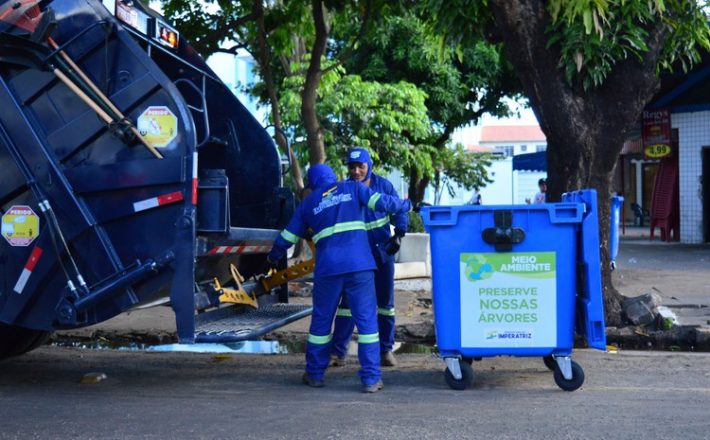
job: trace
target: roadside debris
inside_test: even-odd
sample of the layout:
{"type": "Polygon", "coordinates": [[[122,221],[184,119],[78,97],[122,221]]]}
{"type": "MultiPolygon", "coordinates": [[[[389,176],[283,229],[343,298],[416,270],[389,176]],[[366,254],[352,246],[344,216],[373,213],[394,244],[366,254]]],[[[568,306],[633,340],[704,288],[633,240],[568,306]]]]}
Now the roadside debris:
{"type": "Polygon", "coordinates": [[[105,373],[99,372],[92,372],[88,373],[85,373],[80,382],[83,384],[96,384],[107,379],[107,375],[105,373]]]}

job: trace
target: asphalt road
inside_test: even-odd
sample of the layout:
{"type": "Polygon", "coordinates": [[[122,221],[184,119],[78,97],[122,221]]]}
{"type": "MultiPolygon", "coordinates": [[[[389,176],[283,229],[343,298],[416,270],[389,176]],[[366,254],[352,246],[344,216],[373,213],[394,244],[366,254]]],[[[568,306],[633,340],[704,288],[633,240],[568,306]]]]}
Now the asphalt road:
{"type": "Polygon", "coordinates": [[[710,439],[710,354],[657,352],[621,352],[614,354],[584,350],[575,351],[574,358],[585,369],[586,383],[577,392],[560,391],[539,358],[493,358],[474,363],[475,374],[473,386],[465,391],[450,390],[443,380],[443,363],[429,355],[399,355],[400,367],[385,372],[385,390],[373,395],[360,394],[354,357],[345,368],[329,371],[324,389],[311,389],[300,383],[304,355],[234,355],[221,360],[209,354],[94,351],[45,346],[29,354],[0,362],[0,439],[181,439],[185,438],[278,439],[710,439]],[[80,384],[82,375],[89,372],[104,372],[108,378],[98,384],[80,384]]]}

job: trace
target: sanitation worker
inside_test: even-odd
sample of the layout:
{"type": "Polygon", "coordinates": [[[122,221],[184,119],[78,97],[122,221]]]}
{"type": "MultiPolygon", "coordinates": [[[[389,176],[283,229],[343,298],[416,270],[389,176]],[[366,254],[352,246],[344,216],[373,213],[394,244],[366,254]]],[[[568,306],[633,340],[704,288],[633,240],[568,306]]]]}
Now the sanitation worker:
{"type": "MultiPolygon", "coordinates": [[[[390,217],[387,213],[368,210],[365,214],[365,218],[368,240],[376,265],[374,278],[377,301],[377,317],[380,340],[379,344],[381,360],[381,366],[396,366],[396,360],[393,354],[395,323],[394,290],[394,255],[400,249],[401,239],[405,235],[408,225],[408,213],[400,213],[393,216],[395,228],[393,236],[390,231],[390,217]]],[[[399,197],[390,180],[372,173],[373,164],[368,151],[362,148],[354,148],[348,152],[347,162],[350,180],[361,182],[372,190],[379,193],[399,197]]],[[[343,297],[336,314],[333,338],[333,349],[331,355],[331,366],[344,366],[349,344],[354,328],[354,324],[347,297],[343,297]]]]}
{"type": "Polygon", "coordinates": [[[312,387],[322,387],[324,374],[327,367],[331,350],[332,324],[341,295],[345,295],[348,299],[359,335],[358,355],[361,366],[359,373],[363,392],[374,393],[384,388],[381,380],[376,299],[374,289],[374,273],[375,265],[369,245],[363,211],[367,209],[393,213],[408,212],[412,208],[409,201],[377,193],[359,182],[352,181],[338,182],[332,169],[326,165],[318,164],[308,169],[308,185],[313,191],[301,203],[287,226],[276,239],[266,260],[272,264],[284,257],[288,248],[304,235],[308,228],[312,229],[316,252],[313,294],[313,310],[306,349],[306,367],[302,379],[304,383],[312,387]]]}

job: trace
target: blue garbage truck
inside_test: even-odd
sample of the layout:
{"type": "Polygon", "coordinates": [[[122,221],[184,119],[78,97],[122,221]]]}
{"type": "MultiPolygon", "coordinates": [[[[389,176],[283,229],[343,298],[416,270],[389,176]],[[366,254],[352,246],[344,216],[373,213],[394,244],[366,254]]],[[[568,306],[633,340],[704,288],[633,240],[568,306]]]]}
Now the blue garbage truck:
{"type": "Polygon", "coordinates": [[[135,308],[168,303],[175,312],[177,337],[181,343],[238,341],[256,337],[310,313],[308,306],[288,304],[288,291],[284,282],[267,282],[259,276],[273,239],[291,216],[295,202],[293,192],[282,185],[284,164],[271,136],[171,24],[136,0],[0,0],[0,215],[3,221],[0,242],[0,358],[21,354],[39,346],[52,331],[89,326],[135,308]]]}

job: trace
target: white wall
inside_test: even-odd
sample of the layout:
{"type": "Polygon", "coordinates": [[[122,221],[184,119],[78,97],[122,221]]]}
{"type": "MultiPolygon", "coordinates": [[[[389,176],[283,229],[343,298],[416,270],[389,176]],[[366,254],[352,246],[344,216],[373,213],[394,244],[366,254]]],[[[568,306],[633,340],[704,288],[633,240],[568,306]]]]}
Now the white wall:
{"type": "Polygon", "coordinates": [[[515,193],[515,197],[514,204],[523,204],[527,198],[532,202],[535,195],[539,190],[538,182],[540,178],[547,178],[547,172],[529,171],[515,171],[517,186],[515,193]]]}
{"type": "Polygon", "coordinates": [[[703,238],[702,177],[702,146],[710,146],[710,111],[687,113],[672,113],[671,118],[672,127],[679,129],[680,221],[680,229],[681,243],[703,243],[703,238]]]}
{"type": "MultiPolygon", "coordinates": [[[[499,205],[524,204],[526,198],[532,200],[539,189],[537,183],[540,178],[546,177],[546,172],[512,171],[512,156],[493,162],[487,171],[493,182],[480,190],[483,205],[499,205]]],[[[451,197],[446,190],[442,195],[440,205],[465,205],[471,198],[474,193],[457,186],[454,197],[451,197]]],[[[428,203],[434,203],[433,187],[429,186],[425,199],[428,203]]]]}

